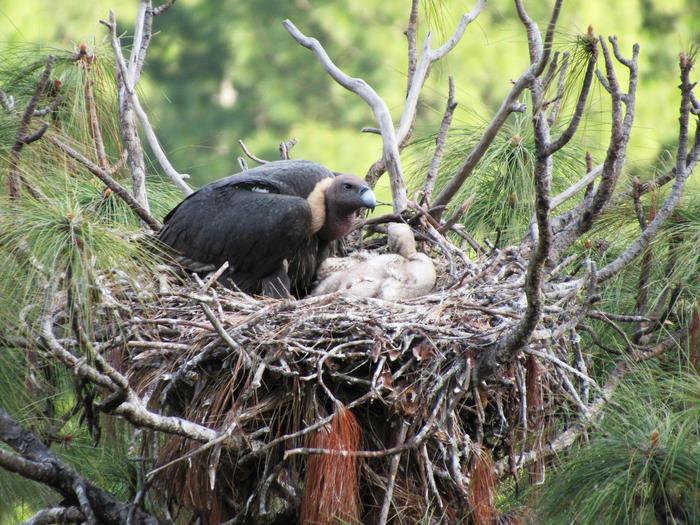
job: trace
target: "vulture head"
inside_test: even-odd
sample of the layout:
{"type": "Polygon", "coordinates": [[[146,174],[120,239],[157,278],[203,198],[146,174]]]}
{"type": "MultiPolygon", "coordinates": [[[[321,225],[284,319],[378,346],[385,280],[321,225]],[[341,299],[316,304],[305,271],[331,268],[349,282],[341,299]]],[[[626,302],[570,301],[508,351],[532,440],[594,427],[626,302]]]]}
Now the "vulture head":
{"type": "Polygon", "coordinates": [[[416,253],[415,241],[413,233],[411,229],[407,224],[401,223],[390,223],[388,227],[388,248],[390,252],[398,254],[407,259],[413,257],[416,253]]]}
{"type": "MultiPolygon", "coordinates": [[[[364,181],[355,175],[345,174],[338,174],[332,179],[328,179],[327,183],[319,185],[319,191],[323,191],[325,197],[319,200],[319,206],[323,205],[324,211],[318,210],[318,215],[323,216],[324,220],[318,232],[319,238],[325,242],[333,241],[349,233],[353,226],[355,215],[362,208],[374,209],[376,205],[376,199],[374,193],[364,181]]],[[[308,199],[312,202],[312,196],[308,199]]]]}

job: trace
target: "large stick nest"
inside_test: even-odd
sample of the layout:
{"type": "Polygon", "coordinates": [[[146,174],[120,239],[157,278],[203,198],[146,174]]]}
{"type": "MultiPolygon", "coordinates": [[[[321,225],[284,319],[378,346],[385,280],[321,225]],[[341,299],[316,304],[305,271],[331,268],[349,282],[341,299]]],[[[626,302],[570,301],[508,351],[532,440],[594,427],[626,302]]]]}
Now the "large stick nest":
{"type": "MultiPolygon", "coordinates": [[[[139,285],[122,277],[112,280],[109,294],[122,337],[114,339],[113,358],[151,410],[180,417],[227,433],[228,440],[207,445],[173,435],[164,441],[151,432],[139,433],[140,456],[153,459],[150,468],[166,465],[155,477],[159,495],[177,512],[193,513],[210,523],[233,518],[240,523],[285,522],[297,515],[304,488],[304,475],[314,434],[327,427],[342,406],[350,409],[360,425],[359,488],[365,519],[377,514],[385,498],[388,480],[393,480],[393,503],[401,522],[414,523],[431,507],[436,518],[453,522],[475,505],[469,483],[483,450],[515,466],[517,451],[541,447],[546,405],[561,404],[554,396],[563,391],[573,403],[588,394],[584,371],[569,378],[567,369],[550,366],[559,358],[565,360],[573,331],[559,316],[566,308],[550,307],[533,337],[532,346],[546,348],[552,360],[519,357],[487,382],[474,379],[474,367],[480,353],[495,344],[519,319],[526,305],[522,289],[526,265],[515,250],[496,251],[462,270],[460,283],[443,275],[441,291],[400,303],[332,294],[293,301],[264,300],[192,279],[183,282],[170,278],[139,285]],[[402,458],[392,472],[391,463],[396,453],[402,458]]],[[[569,302],[576,291],[559,300],[569,302]]]]}

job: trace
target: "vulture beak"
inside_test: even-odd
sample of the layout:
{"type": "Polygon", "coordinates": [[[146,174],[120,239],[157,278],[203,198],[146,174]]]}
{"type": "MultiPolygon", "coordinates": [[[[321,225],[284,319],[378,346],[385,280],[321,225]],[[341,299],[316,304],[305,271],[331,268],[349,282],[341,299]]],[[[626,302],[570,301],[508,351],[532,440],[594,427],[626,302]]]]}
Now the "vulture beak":
{"type": "Polygon", "coordinates": [[[376,198],[374,192],[367,186],[365,185],[360,188],[360,199],[363,206],[372,210],[376,207],[376,198]]]}

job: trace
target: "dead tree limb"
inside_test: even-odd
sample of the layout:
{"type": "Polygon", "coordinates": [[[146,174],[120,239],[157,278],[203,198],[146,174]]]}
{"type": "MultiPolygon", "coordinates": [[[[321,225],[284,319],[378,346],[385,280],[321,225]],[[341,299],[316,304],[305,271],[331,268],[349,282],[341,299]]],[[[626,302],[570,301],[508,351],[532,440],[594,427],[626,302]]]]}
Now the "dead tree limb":
{"type": "Polygon", "coordinates": [[[449,75],[448,92],[448,98],[446,107],[437,137],[434,153],[426,177],[423,190],[422,202],[429,207],[431,200],[435,182],[439,171],[444,152],[444,148],[454,112],[457,106],[454,95],[455,91],[453,77],[449,75]]]}
{"type": "MultiPolygon", "coordinates": [[[[115,15],[110,9],[108,21],[100,20],[109,30],[112,47],[116,58],[118,83],[120,95],[120,121],[124,146],[129,154],[129,160],[134,186],[134,197],[147,211],[149,210],[145,187],[145,178],[146,174],[142,148],[136,127],[134,115],[138,117],[149,144],[165,173],[186,196],[193,192],[185,180],[190,175],[178,173],[168,159],[140,102],[136,90],[152,34],[152,19],[155,15],[151,0],[141,0],[140,6],[135,27],[134,42],[128,64],[124,58],[118,36],[115,15]]],[[[167,2],[159,13],[170,7],[171,2],[167,2]]]]}
{"type": "Polygon", "coordinates": [[[616,37],[609,38],[616,59],[629,70],[629,83],[627,93],[623,93],[616,74],[612,57],[605,40],[601,36],[599,43],[602,49],[606,68],[606,75],[598,74],[599,78],[610,95],[612,103],[612,115],[611,136],[600,181],[594,193],[571,211],[552,222],[555,235],[552,257],[556,259],[582,235],[589,230],[610,201],[626,159],[626,154],[635,114],[636,91],[638,80],[638,69],[637,60],[639,52],[639,44],[633,45],[633,57],[629,60],[621,56],[616,37]]]}
{"type": "Polygon", "coordinates": [[[621,254],[614,260],[600,270],[598,279],[605,281],[618,273],[640,254],[658,232],[662,226],[671,215],[679,202],[687,179],[691,172],[689,160],[694,164],[697,159],[688,159],[688,127],[691,110],[691,94],[695,84],[690,81],[690,72],[693,66],[692,58],[681,52],[679,63],[681,80],[680,88],[681,92],[681,98],[679,122],[679,133],[675,172],[676,176],[674,184],[668,197],[661,208],[657,212],[655,217],[646,227],[640,236],[621,254]]]}
{"type": "Polygon", "coordinates": [[[55,137],[50,136],[49,141],[72,158],[81,164],[86,168],[127,204],[142,221],[155,231],[159,231],[162,226],[160,222],[151,215],[149,211],[140,204],[123,186],[113,179],[110,172],[99,167],[82,154],[67,144],[55,137]]]}
{"type": "Polygon", "coordinates": [[[408,205],[405,183],[400,161],[399,144],[390,112],[386,103],[369,84],[359,78],[351,78],[338,68],[333,62],[317,39],[308,37],[298,30],[290,20],[286,20],[282,23],[292,37],[301,45],[314,52],[328,74],[342,86],[361,97],[371,108],[380,127],[383,144],[383,158],[388,168],[390,174],[394,213],[401,213],[408,205]]]}
{"type": "MultiPolygon", "coordinates": [[[[486,4],[486,0],[478,0],[472,11],[463,15],[454,32],[442,46],[436,49],[431,48],[432,38],[431,32],[426,36],[421,53],[418,59],[415,37],[416,18],[414,18],[414,9],[417,9],[417,3],[412,5],[411,14],[409,18],[409,26],[407,30],[409,61],[409,80],[406,99],[396,132],[399,150],[403,149],[410,139],[415,123],[417,108],[421,91],[430,73],[432,65],[441,59],[454,49],[463,36],[469,24],[478,17],[486,4]]],[[[386,169],[386,160],[382,158],[375,162],[370,168],[366,176],[366,181],[373,187],[386,169]]]]}
{"type": "Polygon", "coordinates": [[[407,40],[407,53],[408,57],[407,66],[407,85],[406,92],[408,93],[412,84],[417,64],[417,26],[419,11],[420,0],[412,0],[408,24],[405,33],[407,40]]]}
{"type": "MultiPolygon", "coordinates": [[[[16,133],[16,140],[10,152],[8,180],[8,194],[11,199],[18,199],[20,196],[23,179],[19,169],[19,159],[24,145],[29,144],[41,138],[49,127],[48,123],[44,123],[39,129],[30,134],[30,127],[31,121],[35,114],[40,99],[46,90],[54,63],[54,56],[49,56],[45,67],[39,80],[32,96],[24,111],[19,127],[16,133]]],[[[32,191],[32,186],[25,182],[35,198],[39,195],[36,190],[32,191]]]]}
{"type": "MultiPolygon", "coordinates": [[[[533,109],[532,123],[534,130],[536,160],[534,172],[535,186],[535,211],[537,230],[537,243],[531,254],[525,278],[525,293],[527,300],[526,310],[518,324],[501,338],[497,345],[479,355],[477,362],[476,375],[482,379],[493,373],[498,365],[511,359],[527,342],[539,322],[544,306],[544,298],[542,293],[543,269],[550,252],[552,234],[549,219],[552,170],[553,163],[549,124],[545,113],[544,96],[544,87],[539,77],[546,67],[550,55],[554,31],[561,6],[561,0],[555,3],[543,46],[539,29],[526,12],[521,0],[516,0],[516,5],[520,19],[527,31],[532,73],[528,80],[533,109]]],[[[582,112],[586,103],[577,105],[577,109],[582,112]]],[[[575,125],[570,134],[576,133],[575,125]]],[[[580,117],[574,120],[579,123],[580,117]]]]}
{"type": "Polygon", "coordinates": [[[396,133],[399,147],[403,147],[410,137],[415,121],[420,92],[428,77],[431,68],[434,63],[441,59],[454,49],[463,36],[469,24],[478,17],[486,4],[486,0],[478,0],[476,5],[471,12],[464,14],[454,32],[443,45],[436,49],[431,48],[432,38],[430,33],[426,36],[420,56],[414,72],[402,113],[396,133]]]}
{"type": "Polygon", "coordinates": [[[46,518],[53,516],[72,520],[79,512],[83,519],[91,515],[95,517],[94,523],[121,525],[126,522],[128,514],[133,511],[135,524],[154,525],[159,523],[157,519],[140,509],[132,510],[132,505],[118,501],[112,496],[86,479],[62,461],[31,433],[23,428],[6,412],[0,407],[0,440],[13,449],[15,453],[0,449],[0,466],[24,477],[48,486],[62,495],[69,504],[61,508],[63,512],[56,510],[52,512],[46,511],[32,518],[29,523],[47,523],[46,518]]]}

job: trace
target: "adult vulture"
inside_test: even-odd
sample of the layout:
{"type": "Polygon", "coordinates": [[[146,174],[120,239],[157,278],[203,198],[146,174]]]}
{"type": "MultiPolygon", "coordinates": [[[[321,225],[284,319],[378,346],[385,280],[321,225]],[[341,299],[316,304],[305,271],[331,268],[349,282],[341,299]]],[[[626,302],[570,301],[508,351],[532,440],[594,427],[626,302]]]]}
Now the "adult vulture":
{"type": "Polygon", "coordinates": [[[229,269],[223,276],[224,284],[233,284],[247,293],[281,297],[290,295],[303,296],[308,292],[318,266],[327,256],[330,243],[346,234],[352,229],[356,212],[361,208],[375,208],[376,200],[372,190],[355,175],[335,174],[319,164],[308,161],[289,160],[272,162],[208,184],[190,195],[166,215],[159,239],[174,249],[183,267],[196,272],[214,270],[228,260],[229,269]]]}

